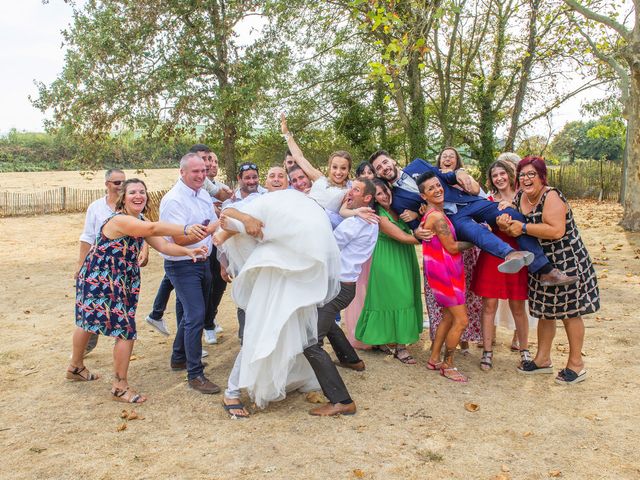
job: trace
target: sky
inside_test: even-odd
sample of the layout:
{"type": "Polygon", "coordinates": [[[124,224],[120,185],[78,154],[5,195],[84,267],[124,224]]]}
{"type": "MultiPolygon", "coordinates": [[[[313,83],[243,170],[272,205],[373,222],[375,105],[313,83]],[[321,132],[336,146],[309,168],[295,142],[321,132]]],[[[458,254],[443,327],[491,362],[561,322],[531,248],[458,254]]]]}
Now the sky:
{"type": "MultiPolygon", "coordinates": [[[[29,100],[29,95],[36,97],[38,92],[34,80],[50,84],[62,70],[64,63],[64,50],[62,46],[62,30],[68,27],[72,19],[72,8],[62,0],[51,0],[45,5],[41,0],[0,0],[0,65],[5,73],[0,76],[0,136],[14,128],[20,131],[44,131],[43,122],[45,115],[33,106],[29,100]]],[[[554,112],[552,118],[552,127],[555,132],[559,131],[565,122],[583,118],[580,112],[581,103],[598,95],[597,91],[593,90],[566,103],[554,112]]],[[[547,135],[548,127],[544,121],[535,128],[543,135],[547,135]]]]}

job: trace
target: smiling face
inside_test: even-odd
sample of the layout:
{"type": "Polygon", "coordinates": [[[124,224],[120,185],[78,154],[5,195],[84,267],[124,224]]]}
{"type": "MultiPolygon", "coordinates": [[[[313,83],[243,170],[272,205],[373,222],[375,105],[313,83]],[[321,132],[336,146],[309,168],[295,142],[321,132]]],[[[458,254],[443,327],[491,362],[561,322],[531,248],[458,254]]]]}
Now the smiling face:
{"type": "Polygon", "coordinates": [[[348,159],[340,156],[335,156],[330,160],[329,167],[328,178],[335,184],[341,186],[346,183],[349,175],[350,163],[348,159]]]}
{"type": "Polygon", "coordinates": [[[497,191],[502,193],[510,191],[514,187],[510,184],[510,180],[508,172],[504,168],[497,166],[492,168],[490,174],[491,182],[497,191]]]}
{"type": "Polygon", "coordinates": [[[303,193],[308,193],[311,187],[311,182],[307,176],[302,169],[298,168],[291,171],[289,175],[291,185],[295,189],[303,193]]]}
{"type": "Polygon", "coordinates": [[[450,148],[442,151],[439,157],[438,162],[438,168],[443,172],[448,172],[452,171],[456,169],[458,165],[457,156],[455,150],[450,148]]]}
{"type": "Polygon", "coordinates": [[[109,177],[105,182],[105,184],[108,196],[112,198],[117,198],[123,188],[123,184],[125,180],[125,173],[117,171],[113,171],[109,177]]]}
{"type": "Polygon", "coordinates": [[[544,185],[541,180],[537,171],[530,163],[522,168],[518,176],[518,180],[520,187],[529,198],[536,198],[542,189],[543,189],[544,185]]]}
{"type": "Polygon", "coordinates": [[[265,182],[265,186],[269,192],[280,190],[285,190],[288,186],[288,179],[285,170],[281,167],[276,166],[269,169],[267,173],[267,177],[265,182]]]}
{"type": "Polygon", "coordinates": [[[250,194],[258,192],[259,180],[258,171],[251,169],[240,172],[238,176],[239,183],[242,194],[246,196],[250,194]]]}
{"type": "Polygon", "coordinates": [[[444,190],[439,180],[436,176],[428,179],[423,182],[422,187],[422,191],[421,196],[425,201],[431,205],[436,206],[442,205],[444,202],[444,190]]]}
{"type": "Polygon", "coordinates": [[[198,156],[193,155],[188,158],[185,165],[180,170],[181,177],[184,183],[190,188],[194,190],[198,190],[203,186],[206,176],[206,171],[205,162],[198,156]]]}
{"type": "Polygon", "coordinates": [[[376,191],[375,198],[376,202],[382,206],[385,210],[389,210],[391,205],[392,198],[391,193],[389,189],[385,187],[380,185],[376,185],[376,191]]]}
{"type": "Polygon", "coordinates": [[[386,155],[379,155],[372,163],[376,175],[380,178],[389,182],[392,182],[396,180],[398,176],[398,171],[396,163],[393,159],[386,155]]]}
{"type": "Polygon", "coordinates": [[[128,214],[137,217],[144,211],[147,201],[147,196],[145,184],[136,182],[127,184],[125,188],[123,202],[123,210],[128,214]]]}

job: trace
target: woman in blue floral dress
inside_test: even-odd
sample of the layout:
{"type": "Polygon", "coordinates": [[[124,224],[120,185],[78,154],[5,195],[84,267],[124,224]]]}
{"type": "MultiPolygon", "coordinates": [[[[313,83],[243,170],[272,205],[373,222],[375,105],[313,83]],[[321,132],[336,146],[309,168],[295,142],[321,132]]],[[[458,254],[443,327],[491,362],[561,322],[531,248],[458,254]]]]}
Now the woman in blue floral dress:
{"type": "Polygon", "coordinates": [[[137,337],[135,317],[140,287],[138,253],[145,239],[152,247],[168,255],[188,255],[196,261],[196,256],[207,256],[206,247],[191,249],[169,242],[159,235],[173,236],[186,235],[194,237],[194,243],[213,231],[215,224],[208,227],[200,225],[175,225],[163,222],[149,222],[142,220],[147,204],[146,184],[138,179],[130,179],[125,182],[116,206],[116,213],[104,222],[100,230],[100,234],[81,267],[76,280],[76,329],[73,335],[73,354],[65,377],[71,380],[82,381],[96,380],[100,377],[89,372],[84,365],[83,357],[85,348],[91,334],[99,334],[115,338],[114,353],[114,376],[111,392],[115,400],[131,403],[142,403],[147,399],[129,387],[127,379],[128,365],[134,342],[137,337]]]}

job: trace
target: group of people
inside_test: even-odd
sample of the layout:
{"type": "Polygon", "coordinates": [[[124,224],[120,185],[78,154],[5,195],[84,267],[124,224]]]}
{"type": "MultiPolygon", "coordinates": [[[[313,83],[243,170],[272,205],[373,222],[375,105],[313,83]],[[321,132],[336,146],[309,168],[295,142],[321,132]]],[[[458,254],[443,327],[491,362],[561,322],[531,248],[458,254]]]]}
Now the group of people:
{"type": "Polygon", "coordinates": [[[216,181],[217,157],[204,145],[196,145],[180,160],[180,179],[161,201],[159,223],[144,220],[147,199],[145,183],[137,179],[125,180],[123,171],[109,170],[106,177],[107,196],[89,207],[76,276],[76,329],[73,335],[73,352],[66,375],[70,380],[89,381],[99,378],[83,365],[89,341],[98,334],[114,337],[114,373],[111,392],[115,400],[140,404],[147,399],[128,384],[128,364],[136,335],[136,310],[140,285],[139,268],[147,262],[147,243],[163,255],[165,275],[147,322],[164,335],[170,334],[163,316],[171,290],[175,289],[177,326],[170,363],[172,370],[186,370],[189,387],[208,395],[222,390],[204,375],[202,342],[215,343],[217,309],[228,281],[237,310],[240,347],[223,395],[223,408],[236,419],[250,416],[240,397],[243,388],[260,408],[283,398],[289,390],[322,390],[329,402],[309,412],[316,416],[355,414],[357,408],[336,366],[362,372],[366,368],[356,349],[376,349],[412,366],[417,363],[406,347],[418,341],[423,328],[423,303],[416,247],[422,245],[425,301],[430,323],[431,352],[426,367],[455,382],[467,382],[469,377],[457,369],[454,354],[474,340],[484,347],[479,367],[486,372],[493,367],[494,321],[501,301],[507,304],[513,318],[514,338],[511,346],[521,354],[517,370],[523,374],[552,373],[551,352],[556,320],[562,320],[569,340],[569,359],[554,381],[567,386],[587,378],[581,354],[584,331],[583,316],[599,309],[599,294],[595,272],[563,193],[547,185],[545,160],[537,157],[513,158],[514,154],[503,154],[487,170],[488,193],[464,170],[459,152],[449,146],[440,153],[435,166],[419,158],[401,169],[386,151],[377,151],[359,165],[351,179],[352,161],[348,151],[336,151],[328,158],[326,174],[309,163],[289,130],[283,114],[280,127],[288,148],[283,164],[269,168],[262,188],[257,164],[245,162],[238,167],[236,191],[216,181]],[[534,358],[527,349],[530,319],[538,320],[538,350],[534,358]],[[333,361],[323,347],[327,338],[338,360],[333,361]]]}

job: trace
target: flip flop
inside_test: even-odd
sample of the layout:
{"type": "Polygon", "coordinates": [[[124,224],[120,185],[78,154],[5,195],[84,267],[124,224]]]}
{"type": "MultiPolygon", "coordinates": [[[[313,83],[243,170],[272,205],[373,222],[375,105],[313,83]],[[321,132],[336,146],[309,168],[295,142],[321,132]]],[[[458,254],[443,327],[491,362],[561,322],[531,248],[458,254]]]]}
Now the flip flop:
{"type": "Polygon", "coordinates": [[[245,415],[239,415],[231,413],[231,410],[242,410],[246,411],[245,407],[242,402],[241,402],[234,404],[228,404],[224,403],[224,399],[223,398],[222,405],[224,409],[231,418],[242,419],[244,419],[249,418],[250,414],[248,413],[245,415]]]}

